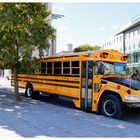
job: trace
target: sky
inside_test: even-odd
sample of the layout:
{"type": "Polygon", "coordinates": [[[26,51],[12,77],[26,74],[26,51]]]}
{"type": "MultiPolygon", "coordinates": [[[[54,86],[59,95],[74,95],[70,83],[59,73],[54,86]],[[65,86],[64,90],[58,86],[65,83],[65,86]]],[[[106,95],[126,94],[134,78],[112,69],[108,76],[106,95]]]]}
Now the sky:
{"type": "Polygon", "coordinates": [[[68,43],[72,43],[74,48],[84,44],[97,45],[99,45],[119,31],[120,31],[120,29],[126,25],[131,22],[132,18],[136,16],[140,16],[140,3],[52,3],[52,13],[55,13],[64,15],[65,16],[61,18],[56,20],[55,18],[52,22],[52,26],[56,28],[57,30],[57,52],[60,52],[64,50],[67,50],[67,45],[68,43]]]}

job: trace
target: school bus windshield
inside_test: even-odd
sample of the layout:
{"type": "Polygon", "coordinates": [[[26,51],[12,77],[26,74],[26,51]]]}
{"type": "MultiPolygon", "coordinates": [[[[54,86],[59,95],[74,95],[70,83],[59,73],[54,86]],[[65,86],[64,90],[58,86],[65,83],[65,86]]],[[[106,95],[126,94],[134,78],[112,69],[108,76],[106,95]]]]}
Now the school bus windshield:
{"type": "Polygon", "coordinates": [[[95,74],[100,75],[108,74],[115,75],[126,75],[126,64],[122,63],[114,62],[107,62],[99,61],[95,63],[95,74]]]}

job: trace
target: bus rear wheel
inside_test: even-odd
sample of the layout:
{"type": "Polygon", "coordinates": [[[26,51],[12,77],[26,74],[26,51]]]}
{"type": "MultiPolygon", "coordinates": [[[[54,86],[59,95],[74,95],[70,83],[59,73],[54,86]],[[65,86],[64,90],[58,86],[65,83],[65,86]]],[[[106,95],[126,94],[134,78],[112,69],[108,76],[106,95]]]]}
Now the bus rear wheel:
{"type": "Polygon", "coordinates": [[[122,104],[118,97],[114,95],[106,95],[101,101],[100,110],[102,115],[109,117],[116,118],[120,118],[122,115],[122,104]]]}
{"type": "Polygon", "coordinates": [[[28,98],[33,98],[38,99],[39,97],[39,92],[35,91],[33,91],[33,89],[32,85],[27,85],[26,88],[25,96],[30,97],[28,98]]]}

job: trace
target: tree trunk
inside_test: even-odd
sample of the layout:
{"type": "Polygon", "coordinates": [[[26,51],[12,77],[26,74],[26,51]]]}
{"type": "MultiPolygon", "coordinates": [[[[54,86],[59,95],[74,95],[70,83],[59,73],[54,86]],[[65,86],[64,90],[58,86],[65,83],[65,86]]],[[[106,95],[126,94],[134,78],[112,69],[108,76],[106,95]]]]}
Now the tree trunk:
{"type": "Polygon", "coordinates": [[[18,57],[19,55],[18,50],[19,52],[18,42],[16,38],[15,43],[17,48],[16,51],[16,63],[14,67],[13,73],[14,77],[14,88],[15,98],[16,100],[20,100],[20,98],[18,86],[18,57]]]}
{"type": "Polygon", "coordinates": [[[14,78],[14,89],[15,99],[18,100],[20,99],[19,91],[18,86],[18,81],[17,68],[17,64],[14,68],[13,72],[14,78]]]}

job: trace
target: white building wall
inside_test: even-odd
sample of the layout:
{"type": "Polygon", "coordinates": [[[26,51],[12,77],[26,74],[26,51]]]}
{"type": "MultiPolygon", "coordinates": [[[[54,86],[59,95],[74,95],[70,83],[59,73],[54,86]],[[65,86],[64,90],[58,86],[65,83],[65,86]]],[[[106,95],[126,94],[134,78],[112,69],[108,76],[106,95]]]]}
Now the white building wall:
{"type": "Polygon", "coordinates": [[[125,53],[127,54],[135,52],[140,51],[140,26],[138,26],[126,32],[125,33],[125,53]]]}
{"type": "Polygon", "coordinates": [[[132,71],[133,68],[135,68],[139,70],[140,73],[140,25],[126,32],[125,33],[125,53],[127,54],[128,58],[128,68],[132,71]]]}
{"type": "Polygon", "coordinates": [[[139,70],[139,74],[140,72],[140,24],[140,20],[135,23],[131,22],[133,23],[129,24],[129,26],[128,26],[121,31],[120,30],[120,34],[114,35],[114,36],[103,43],[102,44],[102,49],[114,49],[126,54],[128,57],[128,64],[127,64],[129,72],[132,72],[133,68],[137,68],[135,69],[139,70]]]}
{"type": "Polygon", "coordinates": [[[101,44],[101,48],[104,49],[113,49],[117,50],[121,52],[123,52],[123,34],[119,34],[119,35],[114,36],[108,39],[108,40],[101,44]]]}

